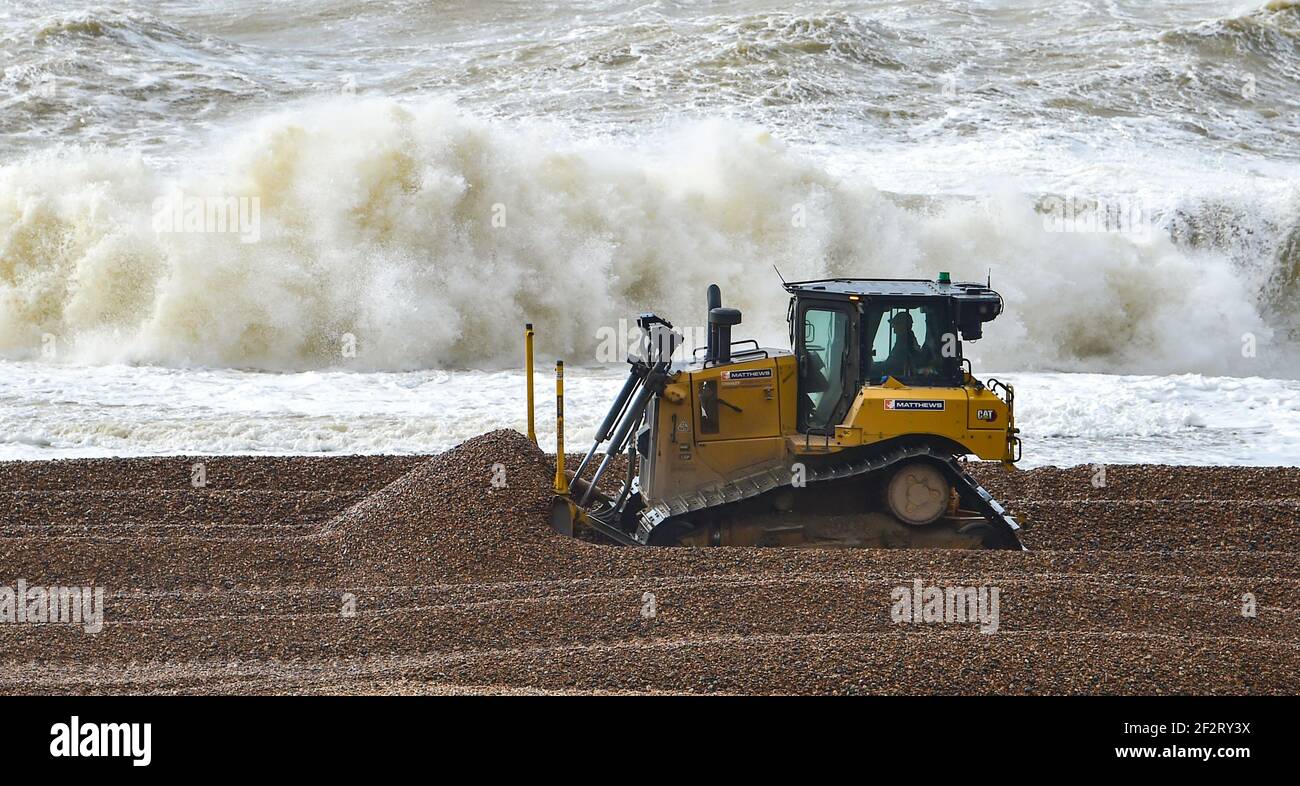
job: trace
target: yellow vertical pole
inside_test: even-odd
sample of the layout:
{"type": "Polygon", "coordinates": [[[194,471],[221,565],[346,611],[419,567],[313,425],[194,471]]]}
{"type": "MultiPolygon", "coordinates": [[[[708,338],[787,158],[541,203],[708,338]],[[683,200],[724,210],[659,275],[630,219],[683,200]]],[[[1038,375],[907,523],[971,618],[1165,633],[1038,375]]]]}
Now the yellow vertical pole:
{"type": "Polygon", "coordinates": [[[560,495],[567,495],[569,491],[568,482],[564,472],[564,416],[563,397],[564,363],[561,359],[556,361],[556,435],[557,441],[555,491],[560,495]]]}
{"type": "Polygon", "coordinates": [[[537,445],[537,439],[535,429],[534,373],[534,331],[532,323],[527,323],[525,330],[525,351],[527,390],[527,438],[537,445]]]}

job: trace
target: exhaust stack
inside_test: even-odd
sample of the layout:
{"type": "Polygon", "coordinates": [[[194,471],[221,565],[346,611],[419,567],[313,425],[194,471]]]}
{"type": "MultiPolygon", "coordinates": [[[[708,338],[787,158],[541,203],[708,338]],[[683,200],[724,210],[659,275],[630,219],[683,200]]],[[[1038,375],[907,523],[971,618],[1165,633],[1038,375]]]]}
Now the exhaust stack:
{"type": "Polygon", "coordinates": [[[741,313],[738,309],[722,307],[720,287],[716,284],[711,284],[707,290],[708,326],[706,356],[706,363],[719,364],[729,363],[731,359],[731,328],[741,322],[741,313]]]}
{"type": "MultiPolygon", "coordinates": [[[[710,284],[707,290],[706,303],[706,316],[711,313],[713,309],[721,307],[721,296],[720,287],[716,284],[710,284]]],[[[716,332],[711,322],[708,327],[707,336],[706,361],[710,361],[714,359],[716,355],[717,346],[716,341],[716,332]]]]}

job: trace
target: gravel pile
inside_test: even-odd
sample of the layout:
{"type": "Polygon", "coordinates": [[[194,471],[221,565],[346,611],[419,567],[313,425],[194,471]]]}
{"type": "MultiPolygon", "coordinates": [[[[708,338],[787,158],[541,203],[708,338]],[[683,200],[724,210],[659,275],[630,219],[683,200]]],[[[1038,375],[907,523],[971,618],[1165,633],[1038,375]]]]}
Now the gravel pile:
{"type": "Polygon", "coordinates": [[[322,531],[321,537],[336,540],[343,583],[425,583],[507,576],[514,578],[559,578],[567,567],[579,567],[569,559],[578,552],[605,550],[555,536],[545,524],[553,491],[553,467],[544,453],[516,431],[498,430],[475,438],[428,461],[336,517],[322,531]]]}
{"type": "Polygon", "coordinates": [[[1108,467],[1105,486],[1094,485],[1092,467],[1015,472],[977,465],[973,470],[1027,522],[1030,553],[779,549],[625,549],[558,537],[546,525],[553,470],[552,460],[516,432],[496,430],[430,459],[210,459],[218,489],[190,489],[189,458],[0,465],[0,476],[23,488],[2,487],[0,513],[0,582],[99,583],[109,588],[105,629],[94,635],[66,625],[0,624],[0,693],[531,693],[1300,693],[1300,527],[1299,472],[1288,469],[1108,467]],[[997,588],[999,603],[994,633],[963,622],[898,623],[890,616],[896,589],[927,585],[997,588]],[[1243,594],[1253,594],[1256,614],[1243,616],[1243,594]]]}

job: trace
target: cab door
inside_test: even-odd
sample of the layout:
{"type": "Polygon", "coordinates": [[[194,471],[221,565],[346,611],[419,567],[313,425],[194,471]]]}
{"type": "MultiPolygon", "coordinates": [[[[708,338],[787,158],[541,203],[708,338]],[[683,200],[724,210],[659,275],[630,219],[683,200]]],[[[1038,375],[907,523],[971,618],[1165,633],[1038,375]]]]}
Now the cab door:
{"type": "Polygon", "coordinates": [[[855,303],[848,301],[814,300],[800,302],[797,310],[796,353],[798,360],[798,431],[818,433],[842,423],[856,391],[859,374],[858,329],[859,315],[855,303]]]}

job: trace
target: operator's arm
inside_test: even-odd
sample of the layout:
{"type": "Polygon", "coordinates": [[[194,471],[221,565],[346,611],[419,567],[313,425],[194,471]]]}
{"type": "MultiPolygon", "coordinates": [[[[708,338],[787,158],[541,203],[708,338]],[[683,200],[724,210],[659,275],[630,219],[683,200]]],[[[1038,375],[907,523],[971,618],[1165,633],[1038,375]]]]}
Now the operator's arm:
{"type": "Polygon", "coordinates": [[[906,347],[902,342],[898,342],[891,349],[881,366],[880,376],[899,376],[904,372],[906,347]]]}
{"type": "Polygon", "coordinates": [[[921,359],[921,349],[914,335],[909,332],[906,336],[897,341],[891,350],[884,364],[884,375],[899,377],[915,373],[915,368],[921,359]]]}

